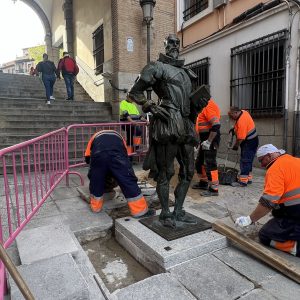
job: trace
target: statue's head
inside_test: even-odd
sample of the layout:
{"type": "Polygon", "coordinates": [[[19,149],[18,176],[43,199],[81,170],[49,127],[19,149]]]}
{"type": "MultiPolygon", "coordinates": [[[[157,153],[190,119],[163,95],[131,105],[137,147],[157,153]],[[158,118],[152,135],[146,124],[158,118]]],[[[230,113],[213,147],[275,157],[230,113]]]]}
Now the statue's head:
{"type": "Polygon", "coordinates": [[[180,41],[177,37],[176,34],[169,34],[168,38],[167,36],[164,42],[165,46],[165,51],[166,55],[175,59],[178,59],[179,53],[180,41]]]}

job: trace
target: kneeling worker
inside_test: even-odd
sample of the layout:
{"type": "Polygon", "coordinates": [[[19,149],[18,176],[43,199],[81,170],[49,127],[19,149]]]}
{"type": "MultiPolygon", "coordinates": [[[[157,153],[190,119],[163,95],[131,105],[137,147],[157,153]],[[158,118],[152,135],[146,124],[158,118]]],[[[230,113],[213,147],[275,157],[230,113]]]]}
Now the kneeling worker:
{"type": "Polygon", "coordinates": [[[146,217],[155,215],[155,210],[149,209],[146,201],[137,184],[137,179],[135,175],[128,156],[126,148],[126,144],[121,135],[117,132],[113,130],[105,130],[95,133],[89,141],[85,153],[85,159],[86,163],[90,164],[89,176],[90,182],[89,188],[90,192],[90,206],[93,212],[100,212],[103,205],[103,197],[106,177],[111,174],[111,175],[118,183],[127,201],[132,216],[136,218],[146,217]]]}
{"type": "Polygon", "coordinates": [[[277,249],[291,254],[300,257],[300,167],[300,159],[284,153],[284,150],[280,150],[271,144],[267,144],[259,148],[257,152],[257,156],[261,166],[267,169],[265,180],[264,191],[255,210],[248,216],[243,216],[236,219],[236,226],[244,227],[256,222],[261,218],[271,212],[274,217],[263,226],[259,232],[259,239],[264,245],[271,246],[277,249]]]}

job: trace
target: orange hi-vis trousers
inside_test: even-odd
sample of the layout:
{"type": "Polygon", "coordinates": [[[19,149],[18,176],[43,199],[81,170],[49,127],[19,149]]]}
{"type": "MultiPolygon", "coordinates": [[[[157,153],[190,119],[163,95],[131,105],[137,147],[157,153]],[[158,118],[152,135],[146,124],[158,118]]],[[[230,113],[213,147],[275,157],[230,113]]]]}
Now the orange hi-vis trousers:
{"type": "Polygon", "coordinates": [[[261,242],[265,245],[270,246],[282,251],[292,254],[292,255],[300,257],[300,230],[299,221],[283,218],[273,218],[264,225],[259,232],[259,238],[261,242]]]}

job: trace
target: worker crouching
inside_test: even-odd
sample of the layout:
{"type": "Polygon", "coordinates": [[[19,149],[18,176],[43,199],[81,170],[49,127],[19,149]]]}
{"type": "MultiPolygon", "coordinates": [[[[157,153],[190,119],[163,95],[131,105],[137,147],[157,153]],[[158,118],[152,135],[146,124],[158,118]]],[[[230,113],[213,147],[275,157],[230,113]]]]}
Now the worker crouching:
{"type": "Polygon", "coordinates": [[[294,255],[300,257],[300,167],[300,159],[287,154],[286,155],[284,150],[280,150],[271,144],[267,144],[259,148],[257,152],[257,156],[261,166],[267,169],[265,180],[264,191],[255,210],[248,216],[237,217],[236,224],[241,227],[245,227],[257,221],[271,211],[274,218],[270,219],[259,231],[259,240],[264,244],[294,255]]]}
{"type": "Polygon", "coordinates": [[[107,176],[112,176],[118,183],[127,201],[132,216],[136,218],[145,217],[155,215],[155,210],[151,209],[149,211],[147,203],[137,184],[137,179],[135,175],[128,156],[126,148],[126,144],[122,137],[118,132],[111,130],[105,130],[95,133],[89,141],[85,153],[85,159],[88,164],[90,164],[89,176],[90,182],[89,188],[90,192],[90,207],[93,212],[100,212],[103,205],[103,195],[105,191],[105,183],[107,176]]]}

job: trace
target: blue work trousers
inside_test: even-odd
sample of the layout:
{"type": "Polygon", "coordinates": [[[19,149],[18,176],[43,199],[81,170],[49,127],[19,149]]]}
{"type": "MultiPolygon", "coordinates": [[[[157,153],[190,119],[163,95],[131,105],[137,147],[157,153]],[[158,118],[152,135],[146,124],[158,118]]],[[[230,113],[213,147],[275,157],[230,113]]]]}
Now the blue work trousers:
{"type": "Polygon", "coordinates": [[[105,191],[105,179],[107,174],[111,174],[113,178],[117,181],[126,199],[134,198],[140,195],[141,191],[137,184],[137,178],[134,173],[132,166],[126,153],[123,151],[109,150],[111,151],[103,151],[99,153],[94,157],[92,156],[91,158],[89,174],[90,183],[89,188],[91,194],[97,197],[102,197],[105,191]]]}
{"type": "Polygon", "coordinates": [[[258,147],[259,141],[258,137],[255,137],[254,139],[248,140],[243,141],[240,146],[241,148],[240,170],[240,175],[249,175],[249,174],[252,170],[252,166],[255,155],[258,147]]]}
{"type": "Polygon", "coordinates": [[[53,87],[55,83],[56,79],[56,76],[54,74],[52,75],[43,74],[42,76],[42,80],[44,84],[46,92],[46,96],[47,100],[50,100],[50,96],[53,96],[53,87]]]}
{"type": "Polygon", "coordinates": [[[74,77],[75,77],[74,75],[69,73],[67,73],[63,74],[63,75],[66,87],[68,99],[73,100],[74,98],[74,77]]]}

